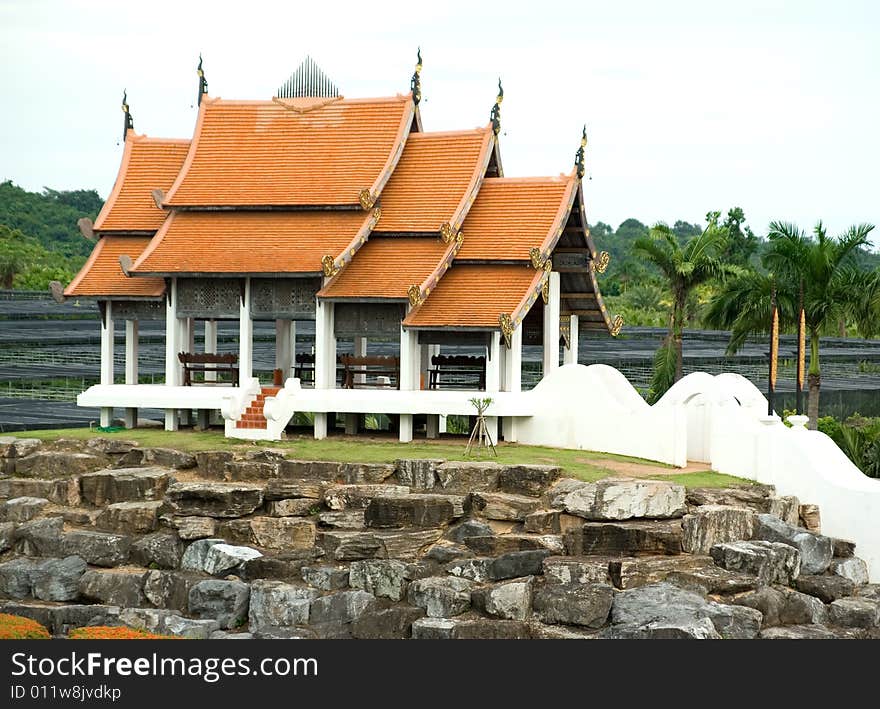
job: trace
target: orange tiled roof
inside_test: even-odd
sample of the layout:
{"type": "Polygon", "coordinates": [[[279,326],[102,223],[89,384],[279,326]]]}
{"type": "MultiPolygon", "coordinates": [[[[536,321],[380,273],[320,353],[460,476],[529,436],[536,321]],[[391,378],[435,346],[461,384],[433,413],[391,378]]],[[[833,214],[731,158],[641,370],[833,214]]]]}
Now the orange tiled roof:
{"type": "Polygon", "coordinates": [[[439,238],[425,237],[372,237],[357,254],[350,264],[345,267],[317,294],[322,298],[407,298],[410,285],[420,286],[431,278],[434,273],[444,268],[444,259],[451,261],[456,245],[443,243],[439,238]]]}
{"type": "Polygon", "coordinates": [[[543,274],[528,265],[512,265],[492,264],[466,265],[453,266],[443,277],[436,288],[422,304],[410,312],[403,322],[404,326],[423,327],[440,327],[451,326],[499,329],[499,316],[503,313],[511,315],[518,309],[522,302],[532,294],[541,282],[543,274]]]}
{"type": "Polygon", "coordinates": [[[368,236],[375,217],[373,212],[366,213],[359,211],[313,211],[291,212],[224,211],[216,212],[176,211],[171,215],[131,270],[140,273],[313,273],[322,271],[322,259],[326,254],[338,259],[343,253],[350,259],[350,249],[357,249],[368,236]]]}
{"type": "Polygon", "coordinates": [[[99,239],[87,261],[73,280],[64,291],[65,296],[98,297],[103,296],[154,297],[161,296],[164,292],[164,280],[160,278],[136,278],[126,277],[122,271],[119,261],[121,255],[129,256],[133,260],[138,258],[150,242],[150,237],[130,236],[104,236],[99,239]]]}
{"type": "Polygon", "coordinates": [[[463,244],[457,258],[461,260],[528,260],[531,247],[545,249],[559,234],[576,193],[577,177],[573,174],[568,176],[540,178],[487,178],[483,182],[476,200],[462,226],[463,244]]]}
{"type": "Polygon", "coordinates": [[[371,199],[377,198],[401,154],[412,122],[414,107],[411,95],[377,99],[335,99],[304,105],[296,99],[274,99],[270,101],[237,101],[203,98],[192,145],[182,170],[166,197],[168,206],[307,206],[358,205],[362,190],[369,190],[371,199]]]}
{"type": "Polygon", "coordinates": [[[382,216],[377,226],[377,232],[438,232],[445,222],[458,229],[475,196],[490,159],[494,138],[493,130],[489,127],[474,130],[436,133],[413,133],[408,139],[401,158],[381,196],[382,216]]]}
{"type": "Polygon", "coordinates": [[[181,140],[154,138],[135,134],[130,130],[126,138],[123,156],[118,176],[111,193],[98,216],[94,226],[95,231],[114,232],[155,232],[163,222],[168,213],[157,206],[152,196],[153,189],[168,190],[179,173],[188,152],[190,141],[185,139],[181,140]]]}

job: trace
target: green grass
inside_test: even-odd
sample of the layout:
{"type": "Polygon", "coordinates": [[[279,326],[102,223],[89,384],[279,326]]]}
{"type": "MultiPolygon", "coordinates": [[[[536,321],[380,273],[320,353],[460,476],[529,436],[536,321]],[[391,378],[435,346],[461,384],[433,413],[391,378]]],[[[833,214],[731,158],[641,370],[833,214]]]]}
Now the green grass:
{"type": "MultiPolygon", "coordinates": [[[[136,441],[143,446],[169,447],[191,452],[206,450],[247,450],[256,447],[270,447],[285,450],[287,457],[305,460],[329,460],[347,462],[391,462],[400,458],[434,458],[450,460],[473,460],[494,461],[504,464],[532,464],[555,465],[561,467],[566,475],[590,482],[616,474],[607,465],[613,461],[673,470],[671,466],[636,458],[611,454],[502,443],[497,446],[498,458],[488,454],[465,456],[466,437],[444,438],[435,441],[419,440],[409,443],[400,443],[389,437],[361,435],[353,437],[338,435],[320,441],[307,434],[296,435],[282,441],[248,442],[226,438],[220,430],[167,432],[161,429],[139,429],[105,433],[78,428],[17,432],[15,436],[36,438],[46,441],[61,439],[87,440],[96,436],[113,437],[136,441]]],[[[707,471],[680,475],[664,473],[658,476],[690,486],[722,486],[732,484],[749,484],[744,480],[707,471]]]]}

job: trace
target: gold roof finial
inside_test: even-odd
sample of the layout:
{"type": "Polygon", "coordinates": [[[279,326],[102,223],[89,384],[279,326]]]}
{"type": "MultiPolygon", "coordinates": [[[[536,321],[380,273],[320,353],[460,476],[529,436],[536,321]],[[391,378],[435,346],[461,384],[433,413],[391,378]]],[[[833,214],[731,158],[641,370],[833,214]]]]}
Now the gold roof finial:
{"type": "Polygon", "coordinates": [[[576,156],[575,165],[577,173],[579,179],[584,177],[585,171],[585,149],[587,145],[587,138],[586,127],[584,124],[583,128],[580,146],[577,151],[576,156]]]}
{"type": "Polygon", "coordinates": [[[499,134],[501,126],[500,119],[500,106],[503,101],[504,93],[500,77],[499,76],[498,85],[498,93],[496,97],[496,101],[490,113],[490,119],[495,135],[499,134]]]}
{"type": "Polygon", "coordinates": [[[203,69],[203,61],[201,53],[199,55],[199,62],[197,68],[197,72],[199,79],[199,85],[197,101],[197,105],[200,105],[203,95],[208,94],[208,83],[205,77],[203,69]]]}
{"type": "Polygon", "coordinates": [[[422,69],[422,59],[420,51],[420,46],[417,49],[417,61],[414,72],[411,79],[411,89],[414,103],[417,107],[420,102],[421,96],[420,73],[422,69]]]}
{"type": "Polygon", "coordinates": [[[124,114],[124,119],[123,142],[124,142],[129,129],[134,130],[133,120],[127,100],[127,90],[124,89],[124,93],[122,101],[122,110],[124,114]]]}

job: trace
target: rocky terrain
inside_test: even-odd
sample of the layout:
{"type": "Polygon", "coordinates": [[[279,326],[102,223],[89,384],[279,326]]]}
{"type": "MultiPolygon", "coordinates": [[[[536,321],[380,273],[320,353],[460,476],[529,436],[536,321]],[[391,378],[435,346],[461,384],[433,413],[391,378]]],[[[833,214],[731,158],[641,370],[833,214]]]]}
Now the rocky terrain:
{"type": "Polygon", "coordinates": [[[820,535],[820,510],[764,486],[689,489],[667,481],[616,478],[590,483],[564,477],[557,467],[402,459],[393,464],[359,464],[292,460],[274,449],[188,453],[111,438],[51,443],[7,437],[0,443],[0,612],[34,618],[58,638],[83,625],[122,625],[192,638],[717,638],[880,638],[880,585],[872,585],[852,543],[820,535]]]}

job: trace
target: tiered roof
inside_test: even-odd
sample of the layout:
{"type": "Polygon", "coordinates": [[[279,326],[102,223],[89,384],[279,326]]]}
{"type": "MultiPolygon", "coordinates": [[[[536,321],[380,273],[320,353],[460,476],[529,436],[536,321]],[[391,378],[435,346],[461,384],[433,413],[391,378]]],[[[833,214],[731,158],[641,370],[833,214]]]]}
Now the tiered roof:
{"type": "Polygon", "coordinates": [[[136,259],[150,243],[151,237],[129,236],[105,236],[99,239],[88,260],[74,279],[64,291],[65,296],[94,297],[117,297],[136,298],[161,296],[164,292],[164,280],[160,278],[127,278],[122,270],[119,261],[120,255],[136,259]]]}

